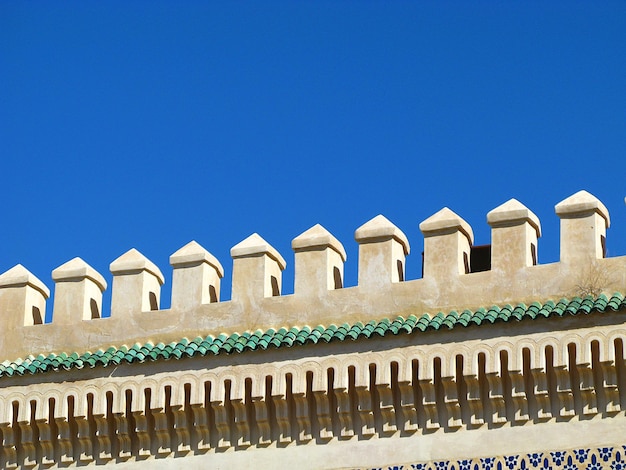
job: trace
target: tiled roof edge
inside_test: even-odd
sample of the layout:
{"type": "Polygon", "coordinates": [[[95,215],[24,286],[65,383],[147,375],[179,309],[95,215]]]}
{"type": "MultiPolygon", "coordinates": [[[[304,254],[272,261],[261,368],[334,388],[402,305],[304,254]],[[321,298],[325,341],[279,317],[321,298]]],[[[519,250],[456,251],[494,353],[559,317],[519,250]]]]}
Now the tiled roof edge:
{"type": "Polygon", "coordinates": [[[409,333],[477,326],[499,322],[518,321],[543,317],[562,317],[567,314],[572,315],[598,313],[626,309],[626,299],[624,294],[617,292],[609,298],[603,294],[593,297],[562,299],[557,302],[548,301],[543,304],[535,302],[527,306],[522,303],[516,305],[494,306],[487,309],[481,308],[473,312],[465,310],[460,313],[452,311],[447,314],[440,312],[434,315],[424,314],[419,317],[410,314],[407,318],[399,316],[392,320],[386,319],[361,323],[311,327],[307,326],[275,329],[264,331],[224,334],[216,336],[198,337],[192,340],[183,337],[179,342],[134,344],[131,348],[124,345],[80,354],[76,352],[33,356],[0,363],[0,378],[65,370],[134,363],[233,353],[280,348],[324,342],[353,340],[409,333]]]}

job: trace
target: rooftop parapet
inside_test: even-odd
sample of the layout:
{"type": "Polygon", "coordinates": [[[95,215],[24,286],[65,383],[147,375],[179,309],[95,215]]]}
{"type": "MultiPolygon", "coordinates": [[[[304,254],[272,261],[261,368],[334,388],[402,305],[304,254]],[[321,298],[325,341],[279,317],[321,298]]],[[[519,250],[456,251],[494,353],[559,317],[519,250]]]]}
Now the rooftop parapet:
{"type": "Polygon", "coordinates": [[[491,269],[510,272],[537,264],[537,241],[541,234],[541,228],[539,220],[535,214],[514,198],[487,213],[487,220],[492,229],[491,269]]]}
{"type": "Polygon", "coordinates": [[[225,273],[220,262],[194,240],[172,254],[172,300],[170,309],[159,309],[160,289],[165,279],[158,267],[133,248],[109,265],[113,275],[110,318],[102,318],[102,296],[108,284],[102,276],[78,257],[53,270],[55,297],[51,323],[43,325],[49,288],[19,264],[0,276],[0,313],[4,334],[0,332],[0,354],[10,359],[18,355],[50,352],[88,350],[142,341],[165,342],[203,335],[281,327],[326,325],[394,317],[483,308],[510,303],[555,300],[566,297],[626,292],[626,256],[604,259],[605,235],[609,222],[608,211],[596,198],[583,191],[557,205],[556,210],[561,220],[561,262],[535,266],[541,225],[535,214],[513,198],[486,214],[492,233],[492,246],[473,246],[472,228],[459,216],[446,207],[419,225],[424,237],[423,279],[405,279],[406,258],[411,248],[405,234],[381,214],[358,228],[354,234],[359,246],[358,286],[346,288],[343,277],[346,252],[341,242],[319,224],[292,239],[295,261],[294,294],[281,296],[282,272],[286,264],[281,254],[255,233],[232,248],[233,268],[231,301],[220,302],[220,282],[225,273]],[[486,267],[474,262],[490,254],[486,267]]]}
{"type": "Polygon", "coordinates": [[[445,282],[462,274],[470,273],[470,249],[473,243],[473,232],[469,224],[448,208],[446,207],[421,223],[419,227],[424,236],[424,264],[423,268],[424,278],[434,279],[441,282],[445,282]]]}
{"type": "Polygon", "coordinates": [[[405,258],[410,252],[410,246],[406,235],[383,215],[378,215],[360,227],[355,232],[355,239],[359,244],[359,260],[358,285],[364,287],[378,287],[386,284],[400,282],[405,280],[405,258]]]}
{"type": "Polygon", "coordinates": [[[286,263],[282,256],[257,233],[254,233],[231,249],[231,255],[233,262],[232,301],[240,303],[253,303],[265,297],[279,296],[281,292],[282,280],[282,271],[286,268],[286,263]]]}
{"type": "Polygon", "coordinates": [[[158,267],[133,247],[110,264],[110,271],[114,277],[111,310],[111,316],[123,316],[135,312],[145,312],[159,309],[160,293],[161,286],[164,282],[164,278],[158,267]]]}
{"type": "Polygon", "coordinates": [[[102,310],[102,292],[108,287],[104,277],[80,258],[76,257],[52,271],[52,278],[56,283],[55,290],[54,307],[53,311],[55,316],[54,321],[59,324],[75,324],[79,321],[101,318],[102,310]]]}
{"type": "Polygon", "coordinates": [[[23,266],[19,264],[0,275],[0,318],[2,318],[3,330],[9,334],[14,334],[12,329],[18,326],[30,326],[43,323],[45,316],[45,304],[50,295],[49,289],[36,277],[23,266]]]}
{"type": "Polygon", "coordinates": [[[560,202],[555,207],[555,211],[561,220],[561,235],[560,239],[561,253],[560,258],[562,262],[571,263],[587,263],[591,260],[605,257],[606,248],[606,231],[610,225],[610,220],[608,210],[597,198],[586,191],[582,190],[560,202]]]}
{"type": "Polygon", "coordinates": [[[223,267],[217,259],[195,241],[192,241],[171,255],[169,260],[173,270],[172,293],[172,309],[186,310],[204,304],[219,302],[220,296],[220,281],[224,274],[223,267]]]}
{"type": "Polygon", "coordinates": [[[347,257],[343,245],[329,232],[321,224],[317,224],[293,239],[292,245],[295,255],[295,283],[294,287],[295,295],[314,296],[322,295],[331,290],[343,288],[343,265],[347,257]]]}

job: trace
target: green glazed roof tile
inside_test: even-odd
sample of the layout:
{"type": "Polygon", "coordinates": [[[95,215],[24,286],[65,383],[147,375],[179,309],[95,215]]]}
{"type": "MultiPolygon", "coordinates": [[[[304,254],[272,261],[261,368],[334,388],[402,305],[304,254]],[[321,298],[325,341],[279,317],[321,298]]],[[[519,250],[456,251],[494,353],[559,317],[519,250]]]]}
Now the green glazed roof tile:
{"type": "Polygon", "coordinates": [[[280,347],[281,342],[282,338],[285,333],[286,329],[282,328],[277,331],[276,331],[272,337],[269,342],[269,345],[271,345],[275,347],[280,347]]]}
{"type": "Polygon", "coordinates": [[[494,319],[494,323],[496,321],[503,321],[505,322],[509,320],[513,313],[513,307],[507,304],[500,311],[496,316],[494,319]]]}
{"type": "Polygon", "coordinates": [[[466,328],[471,320],[471,318],[473,313],[472,312],[468,310],[464,310],[459,316],[459,317],[456,323],[461,325],[466,328]]]}
{"type": "Polygon", "coordinates": [[[264,339],[266,339],[268,341],[275,335],[276,331],[275,329],[271,328],[270,329],[263,333],[261,338],[264,339]]]}
{"type": "Polygon", "coordinates": [[[438,330],[441,325],[443,322],[444,318],[445,318],[443,313],[439,312],[431,319],[428,325],[428,328],[438,330]]]}
{"type": "Polygon", "coordinates": [[[339,327],[333,332],[332,333],[330,337],[330,341],[334,341],[336,340],[343,341],[345,338],[348,330],[344,327],[346,326],[344,325],[340,327],[339,327]]]}
{"type": "Polygon", "coordinates": [[[210,346],[209,345],[208,352],[214,353],[212,354],[216,355],[218,354],[220,350],[220,346],[216,343],[215,343],[210,346]]]}
{"type": "Polygon", "coordinates": [[[538,313],[541,309],[542,308],[541,304],[537,303],[538,302],[533,302],[526,310],[523,316],[532,319],[536,318],[536,317],[538,313]]]}
{"type": "Polygon", "coordinates": [[[383,319],[375,326],[373,332],[376,333],[381,336],[384,336],[386,332],[389,328],[390,324],[388,319],[383,319]]]}
{"type": "Polygon", "coordinates": [[[233,343],[233,345],[232,350],[240,353],[240,352],[244,351],[246,339],[244,338],[243,337],[243,341],[237,341],[233,343]]]}
{"type": "Polygon", "coordinates": [[[254,336],[255,335],[251,335],[247,337],[242,335],[242,339],[241,337],[239,342],[240,346],[241,344],[242,350],[252,350],[256,349],[256,345],[259,339],[254,336]]]}
{"type": "Polygon", "coordinates": [[[284,335],[279,344],[277,347],[284,345],[288,347],[292,346],[296,335],[291,332],[288,332],[288,333],[284,335]]]}
{"type": "Polygon", "coordinates": [[[320,339],[326,342],[354,340],[370,338],[374,332],[378,336],[405,334],[419,331],[447,329],[477,326],[498,321],[506,322],[571,315],[600,313],[612,311],[626,310],[626,297],[621,293],[616,293],[609,298],[605,296],[565,299],[560,299],[556,304],[550,300],[542,304],[534,302],[528,306],[522,303],[516,305],[494,306],[487,310],[480,308],[475,311],[465,310],[460,315],[454,310],[445,315],[442,311],[431,317],[427,312],[419,316],[409,315],[406,319],[399,315],[392,321],[386,318],[379,321],[357,322],[352,325],[345,323],[338,327],[334,323],[327,326],[319,325],[312,329],[308,326],[274,329],[263,331],[221,334],[215,338],[211,336],[197,337],[192,340],[185,338],[168,344],[136,343],[129,348],[125,345],[79,354],[78,352],[30,356],[12,362],[7,360],[0,364],[0,377],[40,373],[64,369],[65,370],[130,363],[204,356],[210,352],[215,355],[266,349],[271,345],[276,348],[318,343],[320,339]]]}
{"type": "Polygon", "coordinates": [[[370,325],[366,330],[366,325],[354,325],[351,327],[346,326],[346,327],[341,329],[335,334],[335,338],[336,338],[342,341],[349,339],[355,340],[359,338],[359,335],[368,338],[374,328],[370,325]]]}
{"type": "Polygon", "coordinates": [[[376,327],[376,322],[374,321],[369,321],[364,325],[359,334],[359,336],[364,336],[362,337],[368,338],[371,336],[374,331],[376,327]]]}
{"type": "Polygon", "coordinates": [[[299,344],[305,344],[306,341],[311,331],[307,326],[304,326],[296,335],[295,341],[299,344]]]}
{"type": "Polygon", "coordinates": [[[527,308],[524,304],[519,304],[512,310],[511,315],[514,318],[519,321],[523,319],[525,313],[528,309],[527,308]]]}
{"type": "Polygon", "coordinates": [[[450,329],[454,327],[454,326],[457,322],[459,317],[458,313],[456,311],[452,311],[447,314],[443,320],[442,324],[450,329]]]}
{"type": "Polygon", "coordinates": [[[314,343],[314,344],[318,342],[322,335],[325,330],[325,328],[324,327],[320,325],[313,329],[309,335],[307,339],[307,341],[314,343]]]}
{"type": "Polygon", "coordinates": [[[198,348],[199,346],[199,344],[195,342],[190,342],[184,351],[189,356],[193,356],[193,355],[198,348]]]}
{"type": "Polygon", "coordinates": [[[569,313],[573,315],[577,315],[581,310],[582,303],[582,299],[581,299],[577,297],[571,301],[567,303],[564,307],[564,313],[569,313]]]}
{"type": "Polygon", "coordinates": [[[179,359],[181,358],[183,354],[182,351],[176,348],[172,350],[171,355],[171,356],[176,358],[179,359]]]}
{"type": "Polygon", "coordinates": [[[622,295],[619,293],[615,293],[612,297],[607,303],[607,307],[611,308],[613,311],[618,310],[623,299],[622,295]]]}
{"type": "Polygon", "coordinates": [[[476,311],[471,317],[470,322],[471,323],[477,326],[481,325],[482,322],[484,318],[488,311],[482,308],[476,311]]]}
{"type": "Polygon", "coordinates": [[[601,294],[601,295],[597,297],[592,308],[597,310],[602,313],[606,310],[608,302],[608,300],[604,294],[601,294]]]}
{"type": "Polygon", "coordinates": [[[543,304],[539,310],[538,311],[536,316],[538,317],[542,316],[547,318],[554,309],[556,305],[551,301],[546,302],[548,303],[543,304]]]}
{"type": "Polygon", "coordinates": [[[411,314],[405,321],[403,326],[402,327],[407,333],[411,333],[415,327],[417,323],[418,319],[416,316],[411,314]]]}
{"type": "MultiPolygon", "coordinates": [[[[494,306],[488,310],[485,314],[482,320],[482,322],[487,322],[494,323],[496,318],[501,313],[501,309],[496,306],[494,306]]],[[[506,306],[502,308],[506,310],[506,306]]]]}
{"type": "Polygon", "coordinates": [[[430,316],[427,314],[423,314],[419,319],[415,326],[416,329],[423,332],[427,329],[428,325],[430,322],[430,316]]]}
{"type": "Polygon", "coordinates": [[[405,321],[403,317],[400,316],[393,320],[393,321],[389,326],[389,330],[393,335],[397,335],[400,330],[405,323],[405,321]]]}
{"type": "Polygon", "coordinates": [[[320,337],[320,339],[326,342],[330,342],[337,331],[338,329],[335,324],[330,324],[322,333],[320,337]]]}
{"type": "MultiPolygon", "coordinates": [[[[558,303],[555,306],[554,311],[553,309],[553,314],[557,314],[559,316],[563,316],[567,307],[569,303],[566,299],[560,299],[558,303]]],[[[575,297],[573,301],[574,302],[576,302],[575,297]]]]}
{"type": "Polygon", "coordinates": [[[588,314],[592,312],[596,306],[596,300],[595,298],[591,296],[587,296],[583,301],[581,305],[581,310],[586,314],[588,314]]]}

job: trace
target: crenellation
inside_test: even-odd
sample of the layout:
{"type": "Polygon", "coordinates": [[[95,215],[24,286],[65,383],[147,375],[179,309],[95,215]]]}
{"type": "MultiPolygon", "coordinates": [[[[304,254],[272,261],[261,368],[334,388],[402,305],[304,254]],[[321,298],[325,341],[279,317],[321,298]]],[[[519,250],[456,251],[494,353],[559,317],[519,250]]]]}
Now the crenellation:
{"type": "Polygon", "coordinates": [[[53,315],[53,321],[57,324],[69,325],[77,324],[82,320],[90,320],[102,318],[102,294],[106,290],[107,284],[104,277],[80,258],[76,257],[52,271],[52,279],[56,282],[55,289],[53,315]]]}
{"type": "Polygon", "coordinates": [[[233,264],[232,301],[246,305],[250,304],[254,305],[262,299],[268,297],[281,296],[282,272],[286,266],[284,258],[270,245],[262,238],[258,234],[254,233],[231,249],[233,264]]]}
{"type": "Polygon", "coordinates": [[[223,454],[283,448],[297,449],[376,442],[389,438],[452,439],[462,433],[504,433],[526,437],[530,427],[623,418],[625,378],[623,296],[615,296],[612,307],[591,309],[599,293],[626,292],[626,257],[604,258],[609,217],[605,206],[587,192],[580,192],[555,206],[561,221],[561,261],[537,266],[537,245],[542,229],[537,216],[513,198],[486,214],[492,233],[490,269],[475,273],[471,263],[473,238],[471,226],[446,207],[419,225],[424,237],[424,278],[405,280],[409,241],[402,231],[381,215],[357,229],[359,285],[343,286],[345,248],[319,223],[293,239],[295,286],[293,295],[281,295],[282,273],[287,262],[256,233],[232,248],[232,300],[220,302],[220,282],[225,273],[220,262],[194,240],[172,254],[172,301],[170,309],[159,309],[160,288],[165,279],[159,268],[133,248],[112,263],[111,318],[101,312],[108,281],[78,257],[52,271],[55,288],[51,323],[42,325],[50,290],[20,264],[0,276],[0,351],[7,361],[1,364],[0,423],[3,468],[46,466],[83,466],[179,458],[186,455],[223,454]],[[80,354],[99,350],[127,355],[110,368],[94,367],[80,354]],[[581,300],[559,301],[579,295],[584,273],[596,273],[596,293],[581,300]],[[57,353],[53,372],[33,372],[37,354],[57,353]],[[28,357],[23,368],[9,376],[5,371],[19,356],[28,357]],[[409,320],[420,327],[403,330],[409,320]]]}
{"type": "Polygon", "coordinates": [[[560,258],[562,262],[586,265],[592,260],[605,258],[606,250],[606,231],[610,225],[609,213],[605,206],[596,198],[586,191],[582,190],[560,202],[555,207],[555,211],[561,220],[561,231],[560,242],[561,254],[560,258]]]}
{"type": "Polygon", "coordinates": [[[410,254],[410,246],[406,235],[386,218],[382,215],[378,215],[360,227],[355,232],[355,239],[359,245],[359,257],[358,286],[365,288],[380,288],[387,284],[405,281],[405,258],[410,254]]]}
{"type": "Polygon", "coordinates": [[[448,283],[460,275],[470,273],[470,250],[474,240],[473,232],[469,224],[450,209],[446,207],[421,223],[419,227],[424,237],[424,263],[423,267],[424,279],[432,280],[438,285],[448,283]]]}
{"type": "Polygon", "coordinates": [[[160,287],[166,281],[159,268],[133,248],[111,263],[112,281],[110,318],[102,311],[102,297],[106,294],[107,280],[78,257],[53,270],[55,297],[51,323],[43,325],[49,289],[20,264],[0,276],[0,312],[8,331],[18,327],[19,334],[0,335],[0,351],[6,358],[32,353],[91,350],[131,341],[149,341],[154,337],[166,342],[193,333],[202,335],[280,326],[328,324],[339,311],[350,321],[360,321],[405,312],[430,313],[532,300],[542,300],[619,291],[626,285],[626,256],[604,258],[605,236],[609,221],[608,210],[594,197],[583,190],[558,204],[556,211],[561,220],[562,261],[545,265],[537,265],[537,241],[541,233],[540,221],[530,210],[513,198],[487,214],[487,222],[492,226],[491,270],[473,273],[472,265],[473,236],[471,226],[446,207],[420,224],[424,239],[423,279],[405,280],[406,263],[410,248],[406,235],[381,214],[356,230],[355,238],[359,246],[359,284],[353,288],[343,286],[343,270],[346,257],[344,246],[319,223],[292,240],[295,260],[295,290],[293,295],[281,295],[282,273],[286,263],[280,254],[256,233],[232,248],[233,266],[232,301],[220,302],[220,280],[225,274],[220,262],[196,242],[192,241],[172,254],[172,303],[169,309],[159,309],[160,287]],[[77,326],[68,332],[67,325],[77,326]]]}
{"type": "Polygon", "coordinates": [[[535,214],[515,199],[511,199],[487,213],[487,220],[492,229],[491,262],[491,269],[495,271],[511,273],[537,264],[538,257],[537,250],[537,242],[541,234],[541,228],[539,220],[535,214]]]}
{"type": "Polygon", "coordinates": [[[319,224],[315,225],[292,240],[292,248],[295,254],[295,278],[294,289],[295,295],[306,297],[316,297],[325,295],[328,291],[343,288],[343,265],[347,258],[343,245],[329,232],[319,224]]]}
{"type": "Polygon", "coordinates": [[[220,302],[220,281],[224,274],[223,267],[217,259],[195,241],[191,241],[171,255],[169,261],[173,269],[172,284],[172,294],[171,309],[178,311],[187,311],[204,304],[220,302]]]}
{"type": "Polygon", "coordinates": [[[4,331],[8,332],[20,326],[29,326],[41,324],[45,318],[46,302],[50,295],[50,290],[36,277],[23,266],[19,264],[0,275],[0,313],[4,326],[4,331]]]}
{"type": "Polygon", "coordinates": [[[160,289],[164,282],[164,278],[159,268],[150,261],[137,250],[133,248],[122,255],[110,264],[110,270],[113,277],[113,284],[111,306],[111,317],[124,317],[133,313],[154,311],[159,309],[160,289]]]}

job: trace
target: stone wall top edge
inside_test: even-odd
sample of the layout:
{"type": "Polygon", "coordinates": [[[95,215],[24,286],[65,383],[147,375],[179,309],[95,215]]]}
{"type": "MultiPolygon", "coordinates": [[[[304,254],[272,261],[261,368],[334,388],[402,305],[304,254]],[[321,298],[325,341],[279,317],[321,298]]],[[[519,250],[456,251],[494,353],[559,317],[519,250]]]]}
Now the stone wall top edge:
{"type": "MultiPolygon", "coordinates": [[[[294,240],[296,289],[293,294],[281,295],[281,272],[287,263],[279,253],[256,233],[233,247],[233,290],[230,301],[220,301],[220,283],[224,270],[218,260],[195,241],[172,254],[172,300],[170,309],[160,309],[160,287],[165,278],[158,267],[133,248],[112,262],[111,312],[102,312],[102,294],[108,295],[105,278],[78,257],[52,271],[55,284],[51,326],[41,325],[50,289],[20,264],[0,276],[0,314],[5,326],[0,343],[0,354],[7,358],[11,351],[62,351],[67,349],[67,338],[76,336],[84,324],[98,336],[110,338],[112,343],[127,342],[130,338],[177,334],[184,330],[205,331],[243,331],[292,325],[353,322],[401,315],[446,312],[523,302],[542,302],[580,296],[626,292],[626,256],[603,258],[606,247],[606,226],[595,224],[591,219],[598,213],[608,221],[608,209],[588,192],[580,192],[556,205],[558,215],[578,215],[561,226],[561,260],[550,264],[537,264],[537,238],[540,234],[538,217],[518,201],[511,200],[490,212],[489,221],[492,225],[491,259],[483,259],[487,270],[474,271],[474,246],[452,241],[458,232],[466,237],[472,227],[447,208],[421,224],[430,242],[424,246],[424,262],[437,264],[424,267],[424,277],[417,279],[405,280],[408,241],[402,231],[381,215],[357,228],[355,240],[369,248],[359,252],[359,286],[343,287],[343,264],[346,258],[342,244],[318,224],[294,240]],[[35,332],[25,340],[12,333],[17,327],[50,332],[49,337],[35,332]],[[334,256],[311,256],[306,244],[316,245],[315,253],[330,249],[334,256]],[[253,269],[254,260],[267,260],[253,269]]],[[[77,339],[78,343],[88,345],[91,341],[77,339]]]]}

